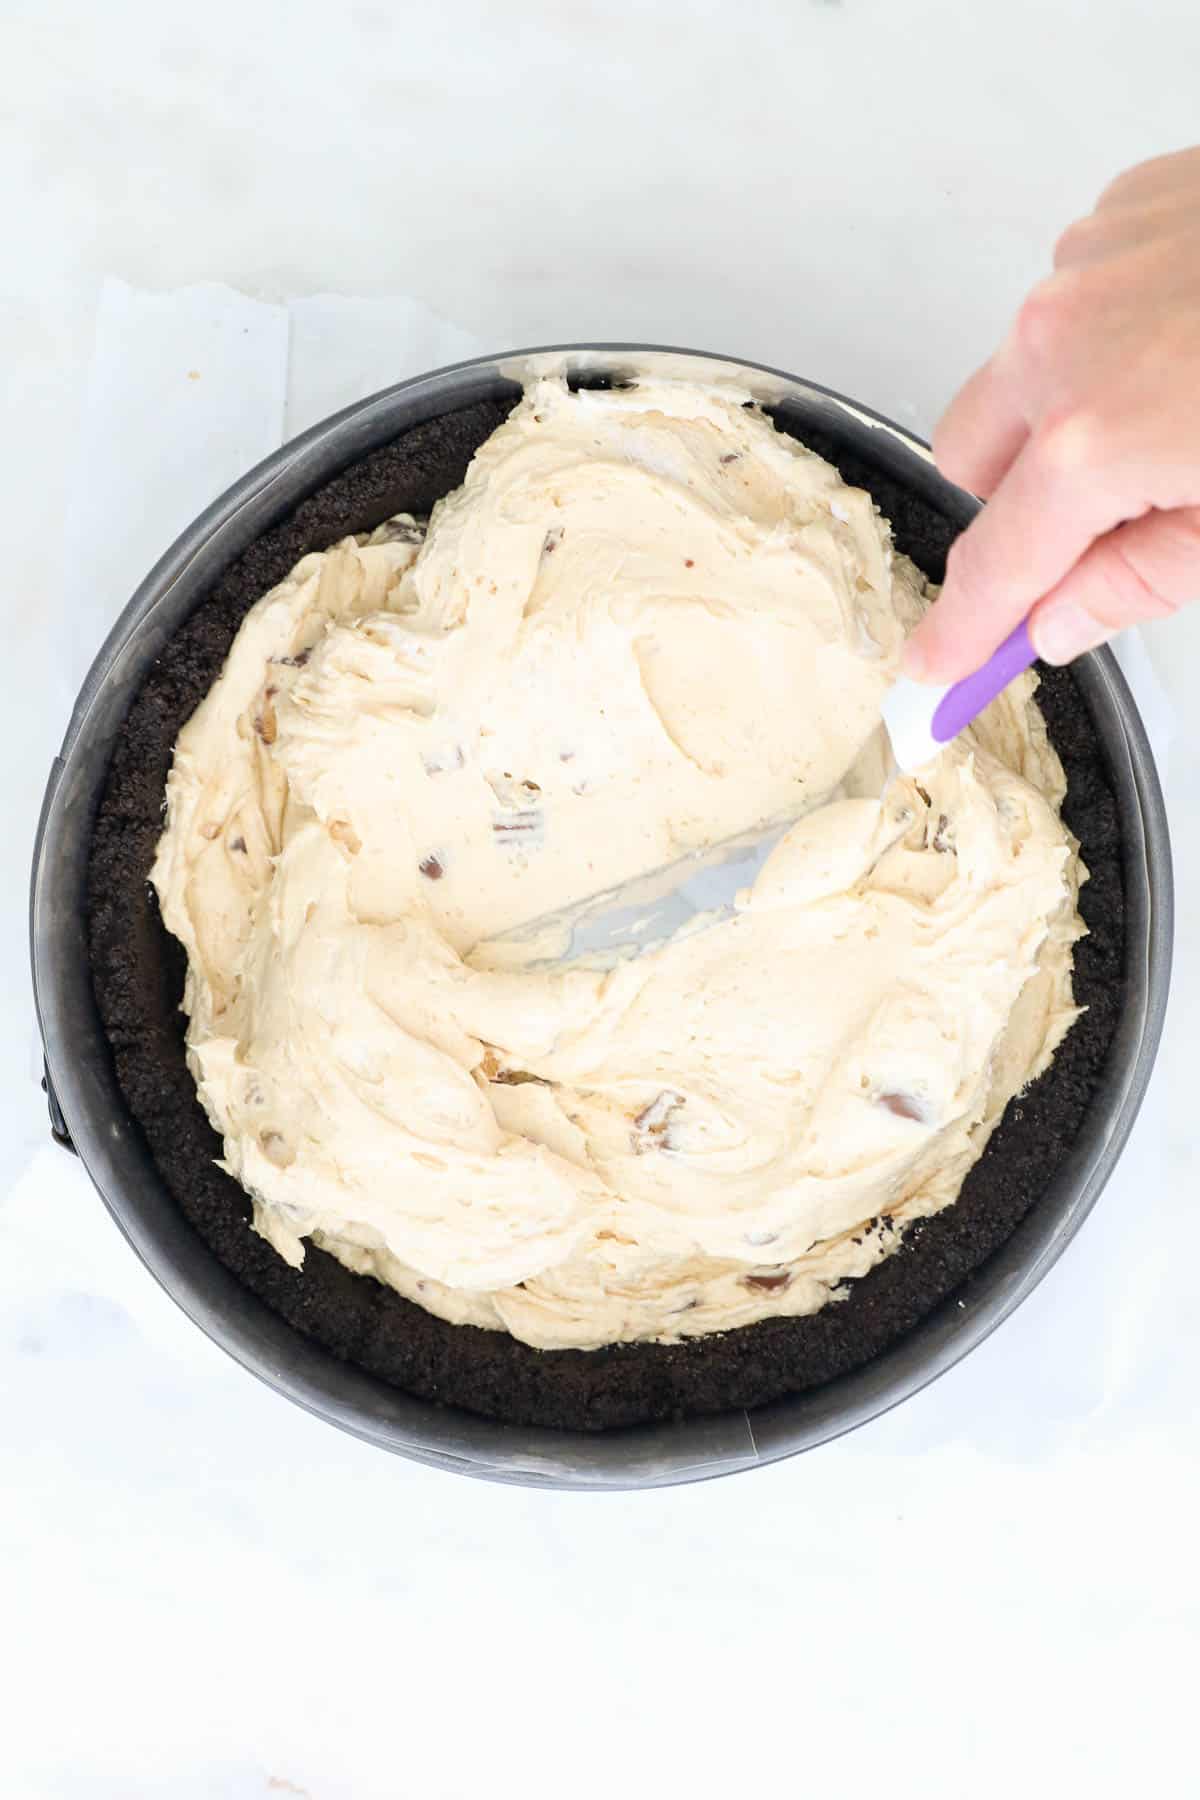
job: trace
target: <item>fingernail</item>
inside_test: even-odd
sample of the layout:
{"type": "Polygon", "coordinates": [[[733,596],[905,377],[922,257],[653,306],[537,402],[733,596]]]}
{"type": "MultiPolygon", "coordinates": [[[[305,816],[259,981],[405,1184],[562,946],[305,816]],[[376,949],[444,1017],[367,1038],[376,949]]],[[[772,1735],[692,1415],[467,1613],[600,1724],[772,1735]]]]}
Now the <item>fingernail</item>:
{"type": "Polygon", "coordinates": [[[1061,665],[1106,641],[1113,633],[1075,602],[1066,600],[1035,613],[1030,622],[1030,636],[1039,657],[1047,663],[1061,665]]]}

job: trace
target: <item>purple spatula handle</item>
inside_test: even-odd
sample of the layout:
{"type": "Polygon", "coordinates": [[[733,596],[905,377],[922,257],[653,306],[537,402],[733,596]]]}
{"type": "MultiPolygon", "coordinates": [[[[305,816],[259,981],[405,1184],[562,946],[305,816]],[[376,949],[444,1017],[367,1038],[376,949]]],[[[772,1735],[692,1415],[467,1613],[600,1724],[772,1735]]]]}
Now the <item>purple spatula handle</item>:
{"type": "Polygon", "coordinates": [[[976,717],[1014,678],[1032,665],[1037,658],[1028,631],[1028,624],[1025,620],[1001,644],[983,666],[969,676],[951,686],[938,705],[931,721],[931,734],[938,743],[949,742],[976,717]]]}

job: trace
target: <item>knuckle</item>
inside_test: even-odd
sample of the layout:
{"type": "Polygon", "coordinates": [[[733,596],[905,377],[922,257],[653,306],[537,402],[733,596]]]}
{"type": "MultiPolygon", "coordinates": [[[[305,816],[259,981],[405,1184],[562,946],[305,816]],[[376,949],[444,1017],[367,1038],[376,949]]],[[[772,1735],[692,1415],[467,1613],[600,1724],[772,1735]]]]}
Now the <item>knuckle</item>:
{"type": "Polygon", "coordinates": [[[1143,194],[1163,172],[1163,166],[1172,160],[1170,156],[1159,155],[1141,161],[1122,171],[1104,187],[1097,202],[1097,206],[1106,208],[1124,205],[1135,197],[1143,194]]]}
{"type": "Polygon", "coordinates": [[[1097,587],[1090,610],[1107,627],[1117,627],[1133,619],[1158,616],[1173,610],[1169,603],[1139,569],[1121,540],[1121,534],[1117,532],[1110,536],[1096,560],[1097,587]]]}
{"type": "Polygon", "coordinates": [[[1019,353],[1025,358],[1036,361],[1042,360],[1050,346],[1056,324],[1052,316],[1053,306],[1046,283],[1034,288],[1021,304],[1014,323],[1013,336],[1019,353]]]}
{"type": "Polygon", "coordinates": [[[1093,213],[1074,221],[1061,233],[1055,244],[1053,254],[1053,266],[1057,272],[1071,266],[1079,259],[1094,252],[1097,242],[1103,235],[1105,222],[1093,213]]]}
{"type": "Polygon", "coordinates": [[[1200,596],[1200,506],[1189,506],[1154,515],[1154,553],[1148,557],[1145,571],[1139,565],[1139,559],[1124,554],[1123,532],[1116,532],[1114,546],[1139,580],[1148,599],[1145,609],[1151,616],[1171,614],[1181,609],[1186,602],[1200,596]]]}
{"type": "Polygon", "coordinates": [[[1200,593],[1200,506],[1188,506],[1176,510],[1170,517],[1182,553],[1195,568],[1197,577],[1196,584],[1197,592],[1200,593]]]}
{"type": "Polygon", "coordinates": [[[1168,188],[1187,181],[1194,181],[1200,172],[1200,149],[1194,147],[1183,150],[1161,154],[1142,161],[1119,174],[1104,188],[1097,203],[1098,207],[1119,207],[1138,204],[1168,188]]]}
{"type": "Polygon", "coordinates": [[[1074,318],[1080,281],[1072,269],[1059,269],[1055,274],[1035,286],[1021,305],[1014,325],[1014,336],[1019,352],[1031,361],[1042,362],[1052,355],[1074,318]]]}
{"type": "Polygon", "coordinates": [[[1132,602],[1145,600],[1149,592],[1149,586],[1114,533],[1097,556],[1097,571],[1100,589],[1098,609],[1103,617],[1120,616],[1132,602]]]}
{"type": "Polygon", "coordinates": [[[1101,191],[1096,203],[1098,209],[1120,206],[1124,202],[1131,190],[1140,186],[1144,179],[1144,171],[1150,167],[1151,163],[1143,162],[1123,171],[1106,184],[1101,191]]]}
{"type": "Polygon", "coordinates": [[[1107,423],[1100,411],[1085,407],[1077,407],[1051,415],[1044,421],[1037,435],[1039,460],[1054,477],[1067,481],[1095,470],[1106,458],[1110,452],[1111,434],[1107,423]]]}
{"type": "Polygon", "coordinates": [[[1151,512],[1107,535],[1092,556],[1092,612],[1114,628],[1139,619],[1163,618],[1177,611],[1200,591],[1200,506],[1168,512],[1151,512]]]}

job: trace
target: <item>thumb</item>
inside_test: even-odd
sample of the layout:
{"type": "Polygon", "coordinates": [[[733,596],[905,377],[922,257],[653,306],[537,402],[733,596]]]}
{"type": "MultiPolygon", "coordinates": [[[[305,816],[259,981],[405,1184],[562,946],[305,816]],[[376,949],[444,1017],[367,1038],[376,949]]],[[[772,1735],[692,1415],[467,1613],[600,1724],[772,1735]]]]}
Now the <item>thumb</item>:
{"type": "Polygon", "coordinates": [[[1063,664],[1105,641],[1125,626],[1172,613],[1200,595],[1200,506],[1168,511],[1153,511],[1098,538],[1059,583],[1032,610],[1029,621],[1030,637],[1039,656],[1050,664],[1063,664]]]}

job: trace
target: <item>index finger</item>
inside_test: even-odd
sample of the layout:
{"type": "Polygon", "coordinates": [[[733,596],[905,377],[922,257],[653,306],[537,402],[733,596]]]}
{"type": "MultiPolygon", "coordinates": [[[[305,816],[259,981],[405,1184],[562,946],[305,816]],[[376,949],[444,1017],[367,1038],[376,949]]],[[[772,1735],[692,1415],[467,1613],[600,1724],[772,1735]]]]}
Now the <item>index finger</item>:
{"type": "Polygon", "coordinates": [[[1011,358],[1003,351],[996,354],[970,377],[948,406],[932,433],[935,463],[948,478],[979,496],[993,493],[1029,435],[1029,426],[1011,369],[1011,358]]]}
{"type": "Polygon", "coordinates": [[[988,503],[952,547],[942,594],[909,639],[905,654],[905,668],[920,680],[954,682],[978,668],[1042,597],[1066,575],[1097,537],[1130,516],[1115,498],[1116,490],[1094,451],[1094,439],[1085,421],[1070,421],[1028,438],[988,503]]]}

